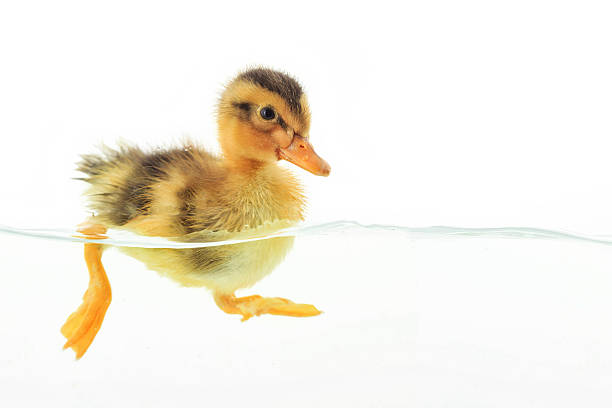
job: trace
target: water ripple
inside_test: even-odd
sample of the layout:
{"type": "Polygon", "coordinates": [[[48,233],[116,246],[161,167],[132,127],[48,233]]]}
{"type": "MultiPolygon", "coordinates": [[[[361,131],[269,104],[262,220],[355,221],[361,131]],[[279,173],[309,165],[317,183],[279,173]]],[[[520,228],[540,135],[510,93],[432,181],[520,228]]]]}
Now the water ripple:
{"type": "MultiPolygon", "coordinates": [[[[179,249],[227,245],[281,237],[293,237],[339,234],[372,233],[370,232],[397,234],[413,239],[461,237],[492,238],[540,239],[576,241],[607,245],[612,245],[612,235],[590,235],[527,227],[466,228],[462,227],[439,226],[423,227],[409,227],[392,225],[372,224],[367,225],[354,221],[334,221],[321,224],[282,229],[272,233],[261,233],[256,230],[239,234],[233,234],[230,239],[211,239],[209,234],[207,239],[198,240],[192,236],[186,243],[184,238],[180,239],[143,236],[120,230],[111,230],[106,234],[108,238],[103,240],[91,239],[76,235],[74,230],[66,229],[40,229],[18,228],[0,225],[0,233],[29,237],[81,243],[90,242],[116,246],[150,248],[170,248],[179,249]]],[[[225,233],[222,237],[227,237],[229,233],[225,233]]]]}

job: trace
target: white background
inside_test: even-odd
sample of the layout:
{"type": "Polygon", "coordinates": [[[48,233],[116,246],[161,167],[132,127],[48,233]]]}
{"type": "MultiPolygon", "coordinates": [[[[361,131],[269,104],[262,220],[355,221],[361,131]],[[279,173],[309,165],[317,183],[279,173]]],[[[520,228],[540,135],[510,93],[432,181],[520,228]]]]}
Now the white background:
{"type": "MultiPolygon", "coordinates": [[[[300,80],[309,96],[313,115],[311,137],[316,150],[333,166],[330,178],[318,178],[297,169],[310,191],[309,222],[343,219],[400,225],[529,226],[593,233],[612,233],[610,138],[612,134],[612,12],[608,2],[388,2],[128,2],[18,2],[0,4],[0,192],[0,225],[70,228],[86,216],[74,167],[79,154],[94,151],[95,144],[123,139],[145,146],[172,143],[187,135],[215,149],[214,105],[224,83],[246,66],[260,64],[287,71],[300,80]]],[[[610,254],[603,248],[498,243],[414,244],[413,259],[404,259],[405,245],[388,241],[373,248],[369,240],[308,242],[254,291],[311,301],[329,313],[317,320],[261,318],[244,326],[215,310],[205,291],[179,288],[115,253],[109,253],[107,263],[116,298],[100,335],[83,361],[74,365],[69,352],[59,353],[59,327],[87,284],[78,246],[4,237],[0,264],[2,347],[0,386],[7,385],[10,405],[46,401],[50,404],[101,403],[214,405],[237,403],[301,405],[402,406],[418,403],[428,406],[571,406],[597,394],[587,405],[609,406],[610,373],[608,300],[610,254]],[[439,286],[458,274],[480,285],[446,293],[439,286]],[[519,309],[506,309],[527,286],[534,289],[519,309]],[[455,338],[459,324],[471,340],[455,338]],[[343,252],[363,257],[341,263],[343,252]],[[461,323],[460,310],[473,320],[461,323]],[[566,347],[550,345],[561,337],[566,347]],[[550,319],[564,309],[564,318],[550,319]]]]}

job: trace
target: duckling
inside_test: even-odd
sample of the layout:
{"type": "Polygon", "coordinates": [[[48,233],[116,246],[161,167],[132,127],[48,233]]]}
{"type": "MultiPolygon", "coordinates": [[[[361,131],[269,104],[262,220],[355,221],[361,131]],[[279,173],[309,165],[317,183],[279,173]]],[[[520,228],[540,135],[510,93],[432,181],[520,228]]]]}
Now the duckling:
{"type": "MultiPolygon", "coordinates": [[[[253,232],[268,233],[294,225],[304,219],[305,198],[299,182],[290,171],[277,165],[278,160],[286,160],[316,175],[329,176],[330,165],[316,154],[309,140],[310,111],[306,96],[299,83],[287,74],[265,68],[254,68],[242,72],[225,87],[218,104],[218,139],[222,154],[218,157],[192,142],[173,148],[146,152],[137,147],[124,145],[117,149],[103,148],[100,154],[83,155],[78,167],[89,187],[86,193],[93,216],[77,230],[88,239],[103,239],[108,228],[121,229],[148,236],[156,236],[188,242],[199,242],[242,237],[253,232]]],[[[311,304],[298,304],[283,298],[269,298],[258,296],[235,297],[234,291],[249,287],[272,271],[292,247],[293,237],[278,237],[229,245],[183,249],[120,248],[127,254],[143,262],[148,267],[186,286],[206,287],[211,290],[216,303],[225,313],[241,315],[243,321],[262,314],[302,317],[319,315],[320,311],[311,304]]],[[[89,285],[80,307],[68,317],[60,332],[67,338],[64,348],[72,347],[78,360],[87,351],[100,328],[111,301],[111,287],[101,261],[104,244],[85,243],[84,254],[90,277],[89,285]]]]}

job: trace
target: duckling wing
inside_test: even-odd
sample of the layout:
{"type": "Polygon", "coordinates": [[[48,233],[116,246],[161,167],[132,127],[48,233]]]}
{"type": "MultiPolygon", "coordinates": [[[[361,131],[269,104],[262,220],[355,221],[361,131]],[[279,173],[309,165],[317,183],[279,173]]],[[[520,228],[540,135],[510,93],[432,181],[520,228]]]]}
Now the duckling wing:
{"type": "Polygon", "coordinates": [[[89,183],[90,187],[86,193],[90,207],[95,213],[96,222],[112,228],[122,228],[146,235],[167,236],[178,236],[189,232],[190,217],[194,210],[194,198],[207,195],[207,188],[217,185],[222,182],[225,175],[218,158],[198,147],[189,145],[178,148],[158,150],[148,153],[136,147],[123,146],[116,150],[105,147],[100,155],[83,155],[77,169],[87,176],[81,179],[89,183]]]}

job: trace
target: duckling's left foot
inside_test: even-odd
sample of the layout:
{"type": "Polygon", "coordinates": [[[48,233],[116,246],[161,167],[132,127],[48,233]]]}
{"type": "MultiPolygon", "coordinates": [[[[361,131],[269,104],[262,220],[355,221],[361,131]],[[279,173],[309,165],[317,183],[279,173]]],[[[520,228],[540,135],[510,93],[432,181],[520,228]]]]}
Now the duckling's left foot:
{"type": "Polygon", "coordinates": [[[220,308],[227,313],[232,314],[240,314],[243,316],[242,321],[245,321],[254,316],[258,316],[262,314],[267,314],[297,317],[306,317],[318,315],[322,313],[315,306],[308,304],[297,304],[287,299],[275,297],[276,298],[267,298],[256,295],[238,298],[232,295],[214,293],[214,297],[215,301],[220,308]]]}

